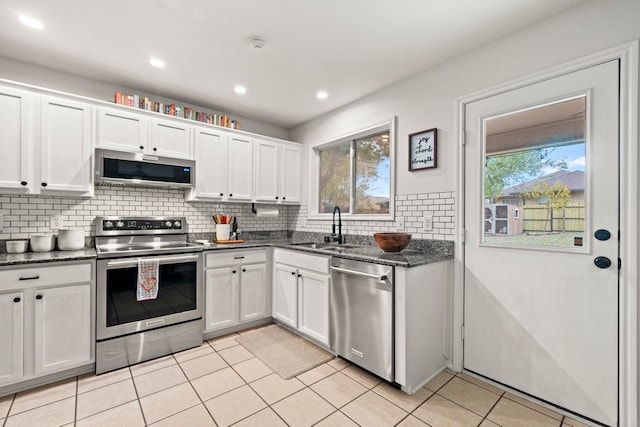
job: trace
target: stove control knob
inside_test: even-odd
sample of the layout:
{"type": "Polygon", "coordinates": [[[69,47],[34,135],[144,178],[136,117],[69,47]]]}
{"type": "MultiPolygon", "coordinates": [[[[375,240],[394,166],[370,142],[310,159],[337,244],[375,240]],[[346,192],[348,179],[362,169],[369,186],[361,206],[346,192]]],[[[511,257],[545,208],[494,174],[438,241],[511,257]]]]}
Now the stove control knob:
{"type": "Polygon", "coordinates": [[[180,229],[181,227],[181,221],[176,220],[176,221],[173,222],[173,227],[177,229],[180,229]]]}
{"type": "Polygon", "coordinates": [[[172,222],[171,221],[167,221],[163,224],[168,228],[170,228],[172,226],[172,222]]]}
{"type": "Polygon", "coordinates": [[[105,221],[104,224],[104,229],[109,229],[113,228],[113,224],[114,225],[112,221],[105,221]]]}
{"type": "Polygon", "coordinates": [[[116,224],[116,228],[120,228],[124,227],[124,223],[121,221],[117,221],[116,224]]]}

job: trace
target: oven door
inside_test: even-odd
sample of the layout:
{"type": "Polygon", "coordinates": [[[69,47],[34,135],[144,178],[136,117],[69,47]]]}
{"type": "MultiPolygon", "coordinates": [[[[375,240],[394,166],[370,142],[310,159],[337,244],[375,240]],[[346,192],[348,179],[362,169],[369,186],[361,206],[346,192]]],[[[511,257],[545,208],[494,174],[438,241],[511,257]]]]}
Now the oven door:
{"type": "Polygon", "coordinates": [[[202,253],[194,254],[172,255],[138,258],[136,257],[97,260],[97,339],[102,340],[202,318],[202,275],[201,271],[202,253]],[[156,299],[137,301],[137,293],[138,261],[147,259],[159,260],[158,295],[156,299]]]}

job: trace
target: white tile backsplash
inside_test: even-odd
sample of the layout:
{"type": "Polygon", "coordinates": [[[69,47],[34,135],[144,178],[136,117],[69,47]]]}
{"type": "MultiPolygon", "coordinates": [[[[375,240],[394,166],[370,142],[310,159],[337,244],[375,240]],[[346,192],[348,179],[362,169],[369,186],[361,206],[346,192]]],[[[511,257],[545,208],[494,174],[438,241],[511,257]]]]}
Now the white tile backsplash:
{"type": "MultiPolygon", "coordinates": [[[[454,223],[455,201],[453,192],[438,192],[397,195],[395,201],[396,219],[392,221],[371,221],[361,220],[355,221],[343,219],[343,234],[362,235],[371,235],[376,232],[382,232],[405,231],[411,233],[414,239],[454,240],[454,223]],[[424,220],[425,212],[433,216],[433,226],[431,230],[424,230],[424,220]],[[399,217],[404,217],[404,230],[398,229],[399,217]]],[[[331,229],[331,220],[308,219],[308,206],[291,207],[291,223],[289,229],[297,231],[317,232],[329,234],[331,229]]]]}
{"type": "MultiPolygon", "coordinates": [[[[94,234],[94,217],[99,216],[117,215],[144,216],[185,216],[189,225],[189,231],[193,233],[213,233],[214,224],[211,216],[216,213],[230,213],[238,218],[239,230],[244,231],[273,231],[284,230],[329,233],[331,228],[330,220],[308,220],[308,206],[267,206],[277,208],[281,214],[275,218],[257,217],[251,210],[251,204],[206,202],[185,202],[183,190],[96,187],[94,198],[74,198],[66,196],[0,195],[0,210],[4,219],[0,240],[27,239],[31,233],[50,232],[50,216],[60,214],[66,228],[83,228],[88,236],[94,234]]],[[[396,195],[396,217],[403,217],[405,222],[404,231],[412,233],[415,239],[453,240],[455,199],[452,192],[396,195]],[[433,215],[433,229],[428,231],[423,229],[425,211],[433,215]]],[[[381,231],[398,231],[398,221],[352,221],[344,220],[343,225],[343,234],[368,235],[381,231]]]]}
{"type": "Polygon", "coordinates": [[[65,196],[0,195],[0,209],[4,218],[3,226],[0,232],[0,240],[19,239],[28,238],[30,233],[43,232],[53,232],[50,228],[50,216],[56,214],[62,215],[65,228],[83,228],[88,236],[94,234],[94,218],[98,216],[119,215],[144,216],[185,216],[189,225],[189,231],[193,233],[202,233],[213,232],[214,226],[212,215],[216,213],[228,213],[237,216],[240,231],[264,231],[287,230],[289,225],[289,206],[277,206],[281,214],[275,218],[258,218],[251,212],[251,204],[200,202],[185,202],[183,190],[96,187],[94,198],[72,198],[65,196]]]}

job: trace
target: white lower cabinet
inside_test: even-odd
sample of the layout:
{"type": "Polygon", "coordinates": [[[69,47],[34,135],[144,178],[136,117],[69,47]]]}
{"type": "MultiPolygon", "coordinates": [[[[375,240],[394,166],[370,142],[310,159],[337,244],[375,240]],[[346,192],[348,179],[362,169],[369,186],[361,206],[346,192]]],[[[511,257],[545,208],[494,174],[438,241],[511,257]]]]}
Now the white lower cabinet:
{"type": "Polygon", "coordinates": [[[330,282],[329,263],[329,257],[281,249],[274,249],[274,267],[273,316],[277,321],[296,329],[304,335],[318,343],[327,346],[329,345],[329,286],[330,282]]]}
{"type": "Polygon", "coordinates": [[[206,333],[269,317],[269,301],[267,297],[270,293],[269,283],[267,279],[268,266],[266,248],[257,250],[246,250],[212,251],[207,253],[205,257],[205,321],[204,332],[206,333]]]}
{"type": "Polygon", "coordinates": [[[0,341],[3,343],[0,346],[0,384],[5,384],[17,381],[22,378],[23,374],[24,321],[23,317],[24,305],[24,293],[20,291],[16,291],[3,294],[0,294],[0,341]]]}
{"type": "Polygon", "coordinates": [[[34,313],[34,370],[36,374],[44,374],[75,366],[82,363],[91,361],[91,349],[92,345],[91,334],[91,287],[90,283],[76,285],[56,287],[36,290],[34,313]]]}
{"type": "Polygon", "coordinates": [[[25,267],[4,269],[0,270],[0,361],[0,387],[91,364],[94,360],[94,307],[92,306],[94,281],[95,261],[71,263],[57,263],[53,266],[25,267]]]}

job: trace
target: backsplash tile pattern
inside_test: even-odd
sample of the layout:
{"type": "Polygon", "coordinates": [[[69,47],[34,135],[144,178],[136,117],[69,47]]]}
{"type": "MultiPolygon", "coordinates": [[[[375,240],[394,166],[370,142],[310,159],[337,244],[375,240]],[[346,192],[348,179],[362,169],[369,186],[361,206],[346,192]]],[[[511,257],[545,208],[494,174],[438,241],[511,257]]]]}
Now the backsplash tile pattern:
{"type": "Polygon", "coordinates": [[[268,206],[279,209],[280,214],[274,218],[259,218],[251,211],[251,204],[204,202],[185,202],[183,190],[96,187],[94,198],[57,196],[14,195],[0,194],[0,211],[3,215],[3,225],[0,231],[0,240],[27,239],[31,233],[54,232],[50,228],[50,215],[62,214],[64,228],[83,228],[88,236],[94,234],[94,217],[99,216],[117,215],[144,216],[186,216],[190,233],[211,233],[214,229],[212,215],[216,213],[229,213],[237,217],[238,224],[240,231],[258,231],[287,230],[290,223],[289,206],[268,206]]]}
{"type": "MultiPolygon", "coordinates": [[[[395,200],[396,208],[396,221],[389,221],[343,220],[342,232],[346,235],[361,235],[370,236],[376,232],[382,232],[405,231],[412,234],[414,239],[428,239],[454,241],[454,233],[455,200],[453,192],[436,192],[401,195],[397,195],[395,200]],[[424,215],[432,215],[433,225],[431,230],[424,230],[424,215]],[[398,217],[404,218],[404,229],[400,230],[398,217]]],[[[331,222],[326,220],[308,219],[308,205],[290,207],[292,220],[289,228],[296,231],[317,232],[331,234],[331,222]]]]}
{"type": "MultiPolygon", "coordinates": [[[[279,209],[278,217],[258,217],[253,212],[250,203],[186,202],[182,190],[157,189],[128,187],[122,188],[96,187],[94,198],[0,194],[0,208],[3,218],[0,240],[27,239],[31,233],[53,232],[50,228],[50,215],[62,214],[64,228],[83,228],[88,236],[94,235],[94,217],[99,216],[115,215],[146,216],[186,216],[190,233],[211,233],[215,230],[212,218],[213,213],[229,213],[237,217],[239,228],[242,232],[292,231],[330,234],[332,224],[326,220],[308,220],[308,206],[269,205],[265,207],[279,209]]],[[[454,196],[452,192],[396,195],[396,221],[343,221],[343,234],[369,236],[378,231],[398,231],[398,218],[403,216],[405,223],[404,231],[411,233],[415,239],[454,240],[454,196]],[[433,215],[433,229],[428,231],[423,229],[425,212],[433,215]]]]}

